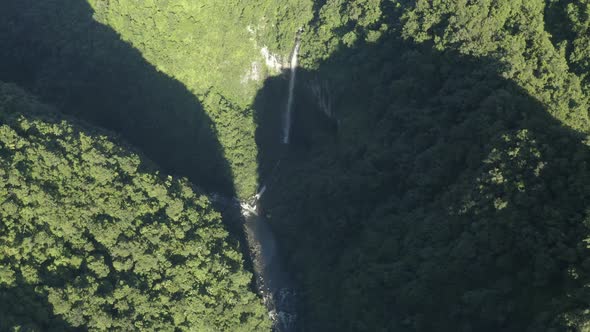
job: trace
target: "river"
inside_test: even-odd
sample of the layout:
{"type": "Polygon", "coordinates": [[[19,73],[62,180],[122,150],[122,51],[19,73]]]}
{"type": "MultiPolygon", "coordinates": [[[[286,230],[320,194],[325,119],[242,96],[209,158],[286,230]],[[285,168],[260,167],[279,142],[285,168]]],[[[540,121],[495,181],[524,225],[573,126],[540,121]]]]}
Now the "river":
{"type": "MultiPolygon", "coordinates": [[[[258,291],[263,298],[276,332],[294,332],[298,330],[298,317],[296,312],[297,304],[297,295],[292,278],[286,270],[280,254],[280,249],[275,236],[260,210],[258,202],[268,188],[264,184],[257,194],[248,201],[240,201],[235,198],[231,199],[215,194],[210,196],[215,203],[225,206],[231,205],[240,208],[244,222],[243,227],[256,278],[256,284],[258,291]]],[[[298,29],[295,44],[290,60],[290,73],[288,95],[282,126],[283,136],[280,141],[287,146],[290,142],[290,136],[292,124],[292,119],[299,51],[300,51],[302,29],[298,29]]],[[[280,159],[274,168],[273,173],[280,164],[280,159]]],[[[272,173],[267,178],[272,178],[272,173]]]]}

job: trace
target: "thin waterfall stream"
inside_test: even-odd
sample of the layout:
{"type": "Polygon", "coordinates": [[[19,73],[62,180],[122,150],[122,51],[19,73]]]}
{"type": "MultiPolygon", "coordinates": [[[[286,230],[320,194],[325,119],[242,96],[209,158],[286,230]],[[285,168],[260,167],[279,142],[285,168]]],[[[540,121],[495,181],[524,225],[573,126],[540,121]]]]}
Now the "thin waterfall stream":
{"type": "Polygon", "coordinates": [[[295,46],[291,56],[290,67],[290,78],[289,83],[288,98],[284,121],[283,128],[283,144],[289,144],[290,140],[290,135],[292,123],[292,112],[294,99],[294,95],[299,54],[301,42],[300,38],[301,28],[297,35],[295,46]]]}
{"type": "MultiPolygon", "coordinates": [[[[222,206],[228,206],[239,207],[244,221],[243,227],[248,245],[256,279],[256,285],[263,298],[276,332],[293,332],[297,330],[296,300],[297,295],[291,277],[285,268],[278,250],[276,238],[263,214],[259,213],[258,203],[270,184],[262,184],[256,194],[250,200],[240,200],[236,198],[229,199],[218,194],[211,195],[211,199],[222,206]]],[[[299,28],[290,61],[290,76],[287,102],[282,125],[283,136],[280,141],[287,146],[290,142],[291,128],[298,59],[301,43],[301,34],[303,30],[299,28]]],[[[278,160],[268,179],[272,178],[272,173],[275,173],[280,164],[280,160],[278,160]]]]}

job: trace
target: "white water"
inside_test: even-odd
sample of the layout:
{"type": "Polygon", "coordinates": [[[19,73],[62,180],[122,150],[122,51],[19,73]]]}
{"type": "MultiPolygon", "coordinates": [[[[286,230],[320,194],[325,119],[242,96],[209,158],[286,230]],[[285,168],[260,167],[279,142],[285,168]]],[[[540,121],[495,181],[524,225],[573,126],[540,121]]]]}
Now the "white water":
{"type": "Polygon", "coordinates": [[[283,67],[282,62],[280,59],[280,57],[276,55],[271,53],[268,47],[264,46],[261,50],[261,54],[265,60],[266,66],[274,72],[279,73],[280,73],[283,67]]]}
{"type": "MultiPolygon", "coordinates": [[[[258,262],[262,263],[258,273],[261,278],[261,289],[265,289],[269,293],[265,298],[266,305],[271,310],[270,314],[274,324],[275,332],[290,332],[296,330],[297,316],[295,311],[296,293],[292,287],[291,278],[287,273],[277,253],[274,235],[264,220],[259,217],[254,227],[246,227],[248,236],[251,244],[258,244],[257,256],[258,262]]],[[[301,27],[297,33],[295,45],[290,59],[290,75],[287,105],[283,125],[283,131],[282,144],[289,144],[292,124],[292,116],[299,54],[301,43],[300,36],[303,31],[301,27]]],[[[254,197],[254,210],[257,210],[258,201],[267,189],[265,184],[254,197]]],[[[271,172],[271,177],[280,163],[280,159],[271,172]]]]}
{"type": "Polygon", "coordinates": [[[266,185],[264,185],[257,194],[252,197],[251,202],[252,203],[241,201],[239,202],[242,212],[243,217],[256,216],[258,215],[258,209],[257,205],[259,200],[266,190],[266,185]]]}
{"type": "MultiPolygon", "coordinates": [[[[268,181],[250,200],[242,201],[236,198],[229,199],[217,194],[211,194],[212,200],[226,206],[239,206],[245,222],[243,226],[257,277],[257,285],[267,307],[276,332],[291,332],[296,330],[297,318],[295,302],[297,295],[292,285],[292,279],[287,272],[278,252],[276,239],[263,215],[259,215],[258,202],[267,189],[268,181]]],[[[282,144],[289,144],[290,140],[291,123],[298,58],[300,47],[300,29],[298,33],[290,64],[291,68],[287,106],[283,126],[282,144]]],[[[274,173],[280,164],[280,159],[270,173],[274,173]]]]}
{"type": "Polygon", "coordinates": [[[289,144],[290,140],[290,136],[292,117],[292,110],[294,98],[294,92],[296,80],[297,69],[298,63],[298,59],[300,47],[300,39],[298,34],[295,46],[292,55],[290,65],[291,71],[290,76],[287,107],[286,110],[283,128],[283,144],[289,144]]]}

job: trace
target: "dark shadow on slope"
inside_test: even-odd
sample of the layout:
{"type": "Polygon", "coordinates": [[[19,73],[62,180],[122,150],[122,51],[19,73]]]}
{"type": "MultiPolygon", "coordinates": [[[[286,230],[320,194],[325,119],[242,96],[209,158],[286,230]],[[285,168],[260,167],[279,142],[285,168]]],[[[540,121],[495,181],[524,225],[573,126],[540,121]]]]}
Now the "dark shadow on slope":
{"type": "Polygon", "coordinates": [[[115,132],[139,148],[168,173],[186,176],[208,192],[220,192],[229,196],[233,194],[232,176],[223,155],[212,123],[197,100],[182,84],[160,72],[144,60],[138,51],[120,39],[116,32],[94,21],[92,8],[84,1],[74,1],[66,5],[61,1],[8,0],[3,2],[0,14],[0,80],[16,83],[34,93],[64,112],[115,132]]]}
{"type": "Polygon", "coordinates": [[[574,47],[571,43],[578,37],[574,29],[574,24],[571,20],[568,14],[568,5],[579,5],[576,1],[568,0],[552,0],[547,2],[545,7],[544,18],[546,23],[545,28],[551,35],[551,41],[556,48],[563,44],[565,48],[566,59],[568,59],[569,66],[572,71],[579,75],[585,73],[577,66],[569,62],[574,47]]]}
{"type": "Polygon", "coordinates": [[[452,52],[439,52],[426,45],[415,45],[400,40],[397,36],[385,36],[377,44],[363,44],[336,53],[316,71],[299,70],[296,92],[292,145],[281,145],[281,130],[288,84],[284,77],[267,79],[255,102],[260,179],[268,188],[259,205],[276,234],[291,274],[304,292],[299,311],[304,331],[568,331],[588,306],[588,297],[582,287],[590,282],[585,240],[589,235],[586,221],[586,208],[590,202],[590,153],[581,135],[566,128],[547,113],[543,106],[518,86],[500,76],[500,65],[491,59],[474,59],[452,52]],[[330,111],[323,109],[321,97],[333,101],[330,111]]]}
{"type": "MultiPolygon", "coordinates": [[[[572,31],[571,22],[568,16],[567,10],[568,5],[574,1],[568,0],[551,0],[546,3],[544,16],[547,30],[551,33],[552,41],[556,46],[565,41],[570,41],[575,39],[576,35],[574,31],[572,31]]],[[[572,50],[571,49],[567,49],[568,53],[572,50]]]]}
{"type": "MultiPolygon", "coordinates": [[[[228,197],[235,197],[232,175],[228,164],[225,159],[212,122],[195,96],[177,81],[156,70],[153,66],[144,60],[140,52],[120,39],[117,33],[93,19],[93,11],[86,1],[73,1],[66,4],[62,1],[8,0],[0,3],[0,81],[16,83],[68,115],[109,130],[141,150],[143,154],[156,163],[165,173],[186,177],[207,193],[219,193],[228,197]]],[[[238,206],[231,204],[217,206],[224,214],[226,223],[234,241],[238,241],[248,269],[252,270],[246,242],[243,235],[241,214],[238,206]]],[[[20,306],[16,297],[12,303],[20,306]]],[[[9,290],[15,292],[25,290],[9,290]]]]}
{"type": "Polygon", "coordinates": [[[587,9],[589,5],[583,1],[567,0],[551,0],[546,2],[544,17],[546,23],[545,28],[551,35],[551,41],[556,48],[564,47],[566,57],[570,71],[574,73],[581,78],[582,87],[587,93],[590,88],[590,78],[588,75],[590,64],[588,60],[588,53],[584,48],[587,43],[587,23],[589,19],[587,9]]]}
{"type": "Polygon", "coordinates": [[[0,287],[0,300],[3,306],[0,312],[0,331],[13,331],[16,326],[20,327],[20,331],[45,331],[49,332],[74,331],[83,331],[83,329],[71,327],[69,324],[53,314],[51,307],[47,300],[36,293],[34,287],[23,282],[18,282],[17,286],[9,288],[0,287]]]}

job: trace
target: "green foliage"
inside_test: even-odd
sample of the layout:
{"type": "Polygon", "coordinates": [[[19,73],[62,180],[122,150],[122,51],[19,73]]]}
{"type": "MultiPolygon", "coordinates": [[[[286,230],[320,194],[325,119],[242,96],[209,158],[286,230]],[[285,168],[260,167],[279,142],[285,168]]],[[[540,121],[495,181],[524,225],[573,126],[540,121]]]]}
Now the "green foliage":
{"type": "Polygon", "coordinates": [[[548,28],[554,39],[565,51],[570,68],[573,72],[580,76],[586,92],[590,89],[590,84],[588,76],[588,69],[590,69],[590,54],[588,49],[588,45],[590,41],[588,34],[590,27],[590,2],[582,0],[570,1],[569,0],[557,1],[548,1],[546,15],[548,28]]]}
{"type": "Polygon", "coordinates": [[[202,101],[206,112],[210,115],[216,128],[225,156],[229,162],[237,192],[241,198],[254,194],[257,186],[255,128],[247,111],[264,78],[271,74],[276,74],[273,69],[267,68],[260,49],[267,47],[287,61],[297,30],[311,19],[311,0],[285,1],[259,1],[247,3],[238,0],[224,1],[211,0],[194,2],[184,0],[176,1],[146,1],[139,4],[135,1],[123,0],[112,1],[90,0],[95,12],[94,17],[100,22],[111,27],[120,34],[121,38],[135,46],[149,62],[158,69],[181,82],[202,101]],[[221,96],[225,100],[222,105],[210,99],[212,95],[221,96]]]}
{"type": "Polygon", "coordinates": [[[71,2],[66,6],[59,0],[38,1],[32,0],[4,1],[0,13],[0,79],[18,84],[66,113],[117,133],[140,149],[168,173],[187,177],[208,192],[221,192],[233,196],[235,192],[230,170],[223,156],[223,150],[215,133],[215,125],[203,109],[197,98],[180,83],[160,72],[144,60],[139,52],[126,43],[113,31],[93,19],[91,7],[84,1],[71,2]]]}
{"type": "Polygon", "coordinates": [[[318,61],[329,59],[340,47],[353,47],[356,43],[366,41],[373,42],[377,41],[383,32],[387,30],[387,25],[382,21],[383,13],[381,7],[384,0],[359,0],[347,1],[327,0],[318,10],[312,29],[307,30],[304,39],[302,50],[302,65],[308,68],[317,68],[318,61]]]}
{"type": "MultiPolygon", "coordinates": [[[[563,123],[577,130],[588,131],[590,127],[587,113],[588,105],[588,96],[583,93],[580,84],[580,78],[569,71],[564,52],[554,47],[545,29],[544,14],[545,2],[541,0],[527,1],[478,1],[474,2],[465,0],[444,2],[421,0],[405,11],[403,17],[404,37],[418,42],[431,41],[438,50],[453,49],[463,54],[480,57],[489,56],[499,61],[503,66],[500,73],[506,78],[512,80],[545,105],[550,113],[563,123]]],[[[586,55],[579,54],[580,59],[586,55]]]]}
{"type": "Polygon", "coordinates": [[[250,70],[252,61],[261,61],[260,47],[266,46],[282,55],[288,55],[291,50],[295,34],[299,26],[305,25],[309,21],[311,12],[311,1],[302,0],[294,1],[265,1],[246,4],[242,1],[236,0],[219,2],[211,0],[195,2],[185,0],[165,1],[144,1],[139,4],[135,1],[123,0],[111,1],[91,0],[90,3],[95,11],[95,19],[111,27],[120,34],[122,38],[137,47],[145,58],[160,70],[184,83],[191,91],[199,95],[213,89],[242,107],[247,106],[260,86],[260,81],[243,81],[242,77],[250,70]]]}
{"type": "MultiPolygon", "coordinates": [[[[590,5],[587,0],[422,0],[170,1],[92,0],[65,5],[60,1],[8,0],[0,12],[0,74],[29,88],[64,111],[120,133],[169,171],[186,176],[208,190],[250,197],[262,178],[268,186],[260,206],[276,232],[294,276],[302,288],[301,320],[310,331],[586,331],[590,325],[589,180],[590,5]],[[304,27],[293,133],[293,143],[287,148],[279,143],[286,80],[264,63],[263,46],[285,63],[298,28],[304,27]],[[318,91],[332,102],[331,115],[319,108],[318,91]]],[[[54,113],[10,85],[2,85],[0,97],[0,246],[0,300],[19,298],[19,304],[1,310],[0,323],[36,330],[108,329],[268,331],[262,307],[247,289],[250,277],[206,198],[197,196],[188,183],[150,173],[138,157],[101,133],[70,121],[56,121],[54,113]]]]}
{"type": "MultiPolygon", "coordinates": [[[[345,18],[354,15],[342,2],[328,2],[320,10],[320,24],[306,36],[313,49],[307,55],[325,54],[326,61],[310,65],[301,75],[293,148],[285,155],[262,203],[275,230],[283,240],[292,269],[305,292],[301,308],[310,331],[583,331],[588,325],[589,266],[587,208],[590,201],[590,152],[588,148],[588,96],[584,91],[584,71],[572,70],[564,46],[554,46],[544,22],[545,7],[543,1],[396,1],[397,5],[381,3],[381,18],[365,27],[345,18]],[[308,86],[324,81],[330,90],[335,119],[326,119],[308,86]],[[359,38],[347,45],[326,36],[347,36],[352,31],[376,31],[387,26],[378,39],[359,38]]],[[[274,125],[264,100],[281,82],[271,80],[260,94],[259,118],[271,122],[259,124],[260,138],[274,125]]],[[[260,167],[268,175],[277,158],[264,158],[260,167]]],[[[261,152],[274,149],[270,138],[259,147],[261,152]]]]}
{"type": "Polygon", "coordinates": [[[203,105],[208,111],[212,119],[216,124],[216,131],[221,144],[224,148],[224,156],[230,165],[232,172],[232,177],[239,196],[245,197],[255,191],[258,184],[257,179],[257,175],[252,174],[257,168],[257,148],[254,135],[256,127],[254,123],[251,110],[238,112],[239,108],[234,105],[221,95],[212,92],[203,97],[203,105]]]}
{"type": "Polygon", "coordinates": [[[3,300],[0,318],[0,329],[50,330],[61,325],[64,329],[105,330],[194,331],[268,331],[270,327],[263,304],[249,289],[251,275],[242,268],[243,261],[235,246],[230,243],[219,214],[212,209],[208,199],[194,190],[186,180],[163,176],[150,170],[141,157],[103,132],[64,118],[12,85],[0,83],[0,280],[0,296],[3,300]]]}

